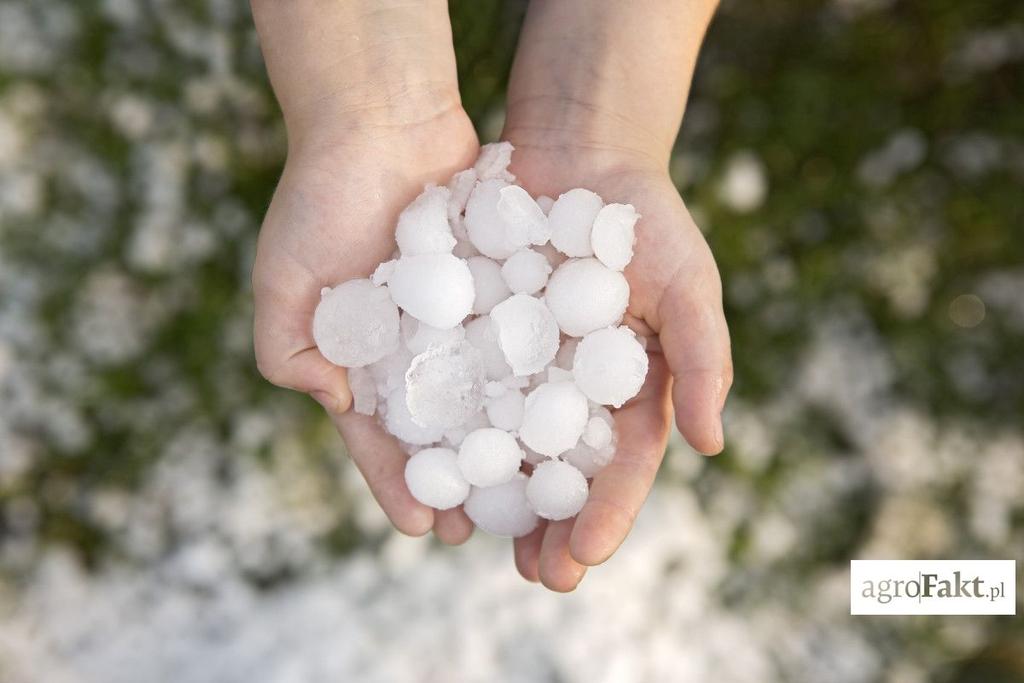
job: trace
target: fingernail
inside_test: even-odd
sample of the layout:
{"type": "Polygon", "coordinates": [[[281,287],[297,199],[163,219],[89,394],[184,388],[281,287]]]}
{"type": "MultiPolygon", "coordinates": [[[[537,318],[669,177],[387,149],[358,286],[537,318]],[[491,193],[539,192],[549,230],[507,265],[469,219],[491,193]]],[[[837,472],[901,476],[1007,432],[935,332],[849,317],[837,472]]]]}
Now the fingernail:
{"type": "Polygon", "coordinates": [[[337,410],[338,401],[333,395],[328,392],[320,390],[310,392],[310,396],[315,400],[330,413],[335,413],[337,410]]]}

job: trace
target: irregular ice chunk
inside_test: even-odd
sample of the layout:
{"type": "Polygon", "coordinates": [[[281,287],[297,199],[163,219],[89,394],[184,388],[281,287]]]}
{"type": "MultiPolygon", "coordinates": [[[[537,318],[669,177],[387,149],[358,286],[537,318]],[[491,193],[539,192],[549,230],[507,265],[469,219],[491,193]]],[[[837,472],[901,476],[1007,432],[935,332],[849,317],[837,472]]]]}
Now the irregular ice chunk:
{"type": "Polygon", "coordinates": [[[378,395],[375,379],[371,370],[365,367],[350,368],[347,373],[348,382],[353,398],[353,407],[355,412],[364,415],[372,415],[376,412],[378,395]]]}
{"type": "Polygon", "coordinates": [[[575,355],[573,365],[573,374],[576,384],[589,399],[597,403],[619,407],[638,393],[645,379],[648,368],[648,357],[632,330],[624,326],[617,328],[604,328],[590,333],[581,340],[575,355]]]}
{"type": "Polygon", "coordinates": [[[495,305],[509,297],[512,293],[502,275],[502,269],[500,265],[491,259],[484,256],[473,256],[466,260],[473,277],[475,296],[472,312],[479,315],[489,313],[495,305]]]}
{"type": "Polygon", "coordinates": [[[536,201],[538,205],[546,215],[550,212],[550,210],[553,205],[555,200],[547,195],[542,195],[538,197],[537,196],[536,201]]]}
{"type": "Polygon", "coordinates": [[[472,320],[465,325],[466,340],[475,346],[482,353],[487,378],[495,380],[502,380],[511,375],[512,371],[499,344],[498,332],[489,315],[483,315],[472,320]]]}
{"type": "Polygon", "coordinates": [[[612,442],[613,426],[610,421],[599,415],[594,415],[589,420],[582,436],[582,442],[594,449],[602,449],[612,442]]]}
{"type": "Polygon", "coordinates": [[[465,512],[478,528],[493,535],[505,537],[523,537],[534,529],[539,521],[537,516],[530,507],[525,494],[528,477],[519,471],[509,482],[491,487],[473,487],[464,504],[465,512]]]}
{"type": "Polygon", "coordinates": [[[400,251],[403,256],[437,253],[450,253],[456,242],[449,225],[448,216],[448,205],[450,194],[448,188],[429,184],[418,197],[402,211],[398,219],[395,236],[400,251]]]}
{"type": "Polygon", "coordinates": [[[454,224],[464,211],[469,197],[477,181],[477,176],[475,170],[471,168],[456,173],[450,180],[447,186],[450,193],[447,210],[449,221],[454,224]]]}
{"type": "Polygon", "coordinates": [[[467,435],[460,446],[458,456],[458,465],[464,477],[473,485],[483,487],[494,486],[507,482],[512,479],[519,469],[523,454],[515,438],[503,430],[494,428],[476,429],[467,435]]]}
{"type": "Polygon", "coordinates": [[[379,286],[386,284],[394,270],[395,265],[397,261],[394,259],[380,263],[371,276],[371,281],[374,285],[379,286]]]}
{"type": "Polygon", "coordinates": [[[571,382],[544,383],[531,392],[525,399],[523,423],[519,431],[519,436],[525,445],[540,454],[550,457],[555,457],[575,446],[583,432],[589,417],[586,396],[571,382]]]}
{"type": "Polygon", "coordinates": [[[486,414],[491,425],[497,428],[509,431],[518,431],[522,424],[524,412],[524,403],[525,397],[520,389],[508,389],[505,393],[485,401],[486,414]]]}
{"type": "Polygon", "coordinates": [[[533,294],[541,290],[546,284],[552,268],[543,254],[530,249],[524,249],[517,252],[508,258],[501,268],[501,274],[512,293],[521,294],[533,294]]]}
{"type": "Polygon", "coordinates": [[[559,332],[557,323],[551,313],[541,301],[528,295],[516,294],[495,306],[490,315],[492,321],[498,332],[499,343],[506,360],[516,375],[525,375],[540,372],[552,361],[558,349],[559,332]]]}
{"type": "Polygon", "coordinates": [[[447,345],[434,345],[415,357],[406,375],[406,402],[413,421],[422,427],[446,430],[457,427],[481,409],[483,402],[483,390],[485,374],[482,356],[473,345],[465,340],[447,345]]]}
{"type": "Polygon", "coordinates": [[[549,227],[551,231],[551,243],[560,251],[570,257],[585,257],[593,255],[591,240],[591,231],[596,217],[603,206],[603,201],[598,195],[589,190],[577,188],[563,194],[555,201],[548,215],[549,227]]]}
{"type": "Polygon", "coordinates": [[[417,452],[407,462],[405,470],[405,481],[410,492],[415,499],[423,504],[439,510],[446,510],[457,506],[465,501],[470,491],[470,485],[463,476],[458,466],[456,452],[447,448],[427,448],[417,452]]]}
{"type": "Polygon", "coordinates": [[[462,340],[466,334],[462,325],[447,329],[438,329],[418,320],[407,313],[402,313],[400,326],[403,340],[406,347],[414,354],[424,353],[431,344],[442,345],[451,344],[462,340]]]}
{"type": "Polygon", "coordinates": [[[388,432],[404,442],[415,445],[428,445],[440,441],[445,431],[440,428],[426,428],[414,423],[406,399],[406,391],[404,386],[393,390],[387,397],[385,419],[385,427],[388,432]]]}
{"type": "Polygon", "coordinates": [[[549,242],[550,234],[547,217],[530,195],[522,187],[515,185],[509,185],[500,189],[497,210],[504,223],[513,234],[526,234],[530,244],[540,245],[549,242]]]}
{"type": "Polygon", "coordinates": [[[586,502],[589,492],[586,479],[578,469],[560,460],[549,460],[536,466],[526,488],[526,496],[531,507],[540,517],[554,521],[570,518],[577,514],[586,502]]]}
{"type": "Polygon", "coordinates": [[[496,259],[505,259],[531,242],[527,224],[507,223],[498,209],[498,204],[501,198],[500,190],[508,185],[502,180],[493,179],[478,183],[467,203],[464,223],[472,244],[484,255],[496,259]]]}
{"type": "Polygon", "coordinates": [[[473,168],[479,179],[484,180],[499,178],[508,182],[514,181],[516,177],[507,171],[514,148],[510,142],[503,142],[490,143],[482,146],[477,160],[473,168]]]}
{"type": "Polygon", "coordinates": [[[447,329],[458,325],[472,310],[474,295],[473,277],[465,261],[450,254],[424,254],[399,258],[389,281],[389,290],[394,303],[419,320],[439,329],[447,329]]]}
{"type": "Polygon", "coordinates": [[[570,336],[581,337],[594,330],[619,323],[627,307],[629,298],[629,286],[622,273],[609,269],[594,258],[568,260],[551,275],[545,293],[545,301],[563,331],[570,336]]]}
{"type": "Polygon", "coordinates": [[[595,256],[606,266],[613,270],[622,271],[632,259],[635,236],[635,225],[640,217],[631,204],[608,204],[602,208],[595,219],[591,236],[591,242],[595,256]]]}
{"type": "Polygon", "coordinates": [[[322,355],[334,364],[349,367],[363,367],[378,360],[396,349],[398,342],[399,321],[397,309],[390,299],[387,287],[375,287],[369,279],[357,279],[345,282],[332,289],[325,288],[315,311],[313,323],[313,338],[322,355]]]}

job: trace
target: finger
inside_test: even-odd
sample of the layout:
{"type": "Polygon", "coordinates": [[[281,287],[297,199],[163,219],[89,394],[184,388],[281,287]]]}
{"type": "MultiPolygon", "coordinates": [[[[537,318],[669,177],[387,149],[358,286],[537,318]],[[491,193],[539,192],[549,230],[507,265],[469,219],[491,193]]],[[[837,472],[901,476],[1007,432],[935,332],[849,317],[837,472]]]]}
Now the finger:
{"type": "Polygon", "coordinates": [[[670,378],[664,358],[659,354],[651,352],[648,375],[641,392],[614,415],[618,437],[617,451],[611,462],[594,477],[587,502],[577,516],[570,543],[571,556],[581,564],[591,566],[606,561],[624,540],[649,492],[664,454],[671,422],[671,416],[668,398],[670,378]]]}
{"type": "Polygon", "coordinates": [[[706,260],[696,272],[680,270],[669,284],[659,305],[659,317],[663,323],[659,334],[661,346],[673,376],[673,400],[678,428],[689,444],[700,453],[715,454],[721,451],[724,445],[721,415],[725,400],[733,379],[733,370],[728,329],[723,310],[721,283],[714,261],[706,260]]]}
{"type": "Polygon", "coordinates": [[[540,582],[548,589],[559,592],[569,592],[575,589],[585,574],[587,568],[575,560],[570,552],[569,545],[575,519],[572,518],[548,523],[542,541],[538,565],[540,582]]]}
{"type": "Polygon", "coordinates": [[[366,481],[373,495],[394,526],[403,533],[413,536],[420,536],[430,531],[434,524],[434,511],[413,498],[405,482],[404,473],[408,458],[401,449],[396,439],[385,432],[373,417],[350,411],[341,415],[331,415],[332,419],[344,439],[350,455],[366,481]]]}
{"type": "Polygon", "coordinates": [[[537,527],[528,535],[513,539],[515,566],[522,577],[531,582],[535,583],[540,581],[538,564],[543,540],[547,524],[546,520],[540,520],[537,527]]]}
{"type": "Polygon", "coordinates": [[[343,413],[352,403],[345,369],[330,363],[319,352],[312,337],[312,319],[319,297],[320,285],[311,274],[291,261],[276,260],[270,265],[260,261],[254,271],[253,284],[255,309],[254,342],[257,366],[261,374],[275,385],[309,393],[331,413],[343,413]],[[274,283],[289,283],[285,288],[274,283]]]}
{"type": "Polygon", "coordinates": [[[473,533],[474,525],[460,506],[447,510],[434,511],[434,523],[433,528],[435,536],[443,543],[450,545],[460,545],[466,542],[473,533]]]}

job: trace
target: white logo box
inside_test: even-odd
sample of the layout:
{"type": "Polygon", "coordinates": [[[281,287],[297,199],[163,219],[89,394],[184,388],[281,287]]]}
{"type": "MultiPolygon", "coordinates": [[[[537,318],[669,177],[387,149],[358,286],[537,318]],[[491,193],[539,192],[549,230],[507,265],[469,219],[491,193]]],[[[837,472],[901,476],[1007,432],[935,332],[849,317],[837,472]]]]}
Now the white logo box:
{"type": "Polygon", "coordinates": [[[851,560],[850,598],[852,615],[1016,615],[1016,560],[851,560]]]}

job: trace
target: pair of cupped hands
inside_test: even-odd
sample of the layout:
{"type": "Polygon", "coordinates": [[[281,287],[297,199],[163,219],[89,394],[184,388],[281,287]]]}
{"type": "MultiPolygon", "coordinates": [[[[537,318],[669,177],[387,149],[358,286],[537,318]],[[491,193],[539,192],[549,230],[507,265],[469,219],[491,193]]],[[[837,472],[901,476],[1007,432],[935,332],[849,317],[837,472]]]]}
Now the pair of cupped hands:
{"type": "MultiPolygon", "coordinates": [[[[456,172],[473,165],[479,150],[478,135],[456,97],[398,119],[393,113],[375,120],[374,111],[300,135],[290,134],[288,160],[260,232],[253,276],[255,304],[255,349],[259,371],[274,384],[308,393],[326,409],[378,503],[399,532],[419,536],[431,531],[445,544],[461,544],[469,538],[474,527],[461,508],[437,512],[413,499],[404,483],[405,454],[374,418],[354,413],[345,370],[323,359],[313,341],[311,325],[321,288],[368,275],[395,250],[394,228],[398,214],[428,183],[444,184],[456,172]]],[[[634,259],[624,272],[632,290],[625,323],[649,339],[650,370],[641,393],[614,414],[620,441],[613,461],[594,478],[589,499],[577,518],[541,523],[533,533],[514,541],[515,564],[522,576],[559,592],[574,589],[588,568],[607,560],[626,537],[651,487],[664,454],[673,416],[681,433],[695,450],[711,455],[723,449],[721,413],[732,379],[728,332],[722,309],[721,282],[712,254],[671,181],[665,160],[621,146],[596,144],[567,129],[518,127],[509,121],[502,136],[516,146],[510,170],[531,194],[555,197],[573,187],[591,188],[608,202],[632,203],[640,213],[634,259]]]]}

